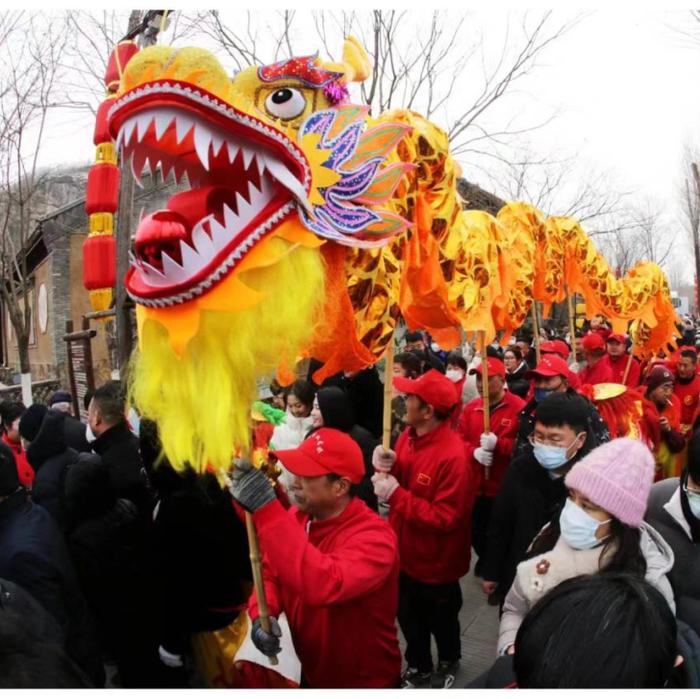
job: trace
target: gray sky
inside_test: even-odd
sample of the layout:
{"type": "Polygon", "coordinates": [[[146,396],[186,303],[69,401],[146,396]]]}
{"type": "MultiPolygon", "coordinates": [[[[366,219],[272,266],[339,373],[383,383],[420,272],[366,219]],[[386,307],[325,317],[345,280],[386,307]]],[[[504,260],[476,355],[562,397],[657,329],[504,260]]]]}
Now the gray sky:
{"type": "MultiPolygon", "coordinates": [[[[570,186],[592,173],[608,173],[610,186],[629,195],[630,204],[651,198],[662,212],[669,230],[677,230],[675,270],[691,280],[690,250],[678,217],[681,158],[684,141],[695,138],[700,143],[700,91],[697,87],[700,44],[693,46],[668,27],[678,26],[694,27],[687,11],[670,11],[625,8],[589,11],[567,35],[550,46],[516,91],[484,118],[485,127],[496,128],[516,114],[522,125],[542,122],[556,110],[557,117],[537,131],[526,134],[520,140],[536,155],[576,156],[570,186]]],[[[94,155],[91,118],[63,112],[55,116],[41,156],[44,164],[90,162],[94,155]]],[[[500,56],[505,14],[504,9],[487,10],[482,8],[470,13],[463,40],[473,42],[480,31],[486,39],[484,59],[488,65],[500,56]]],[[[491,174],[497,175],[498,164],[487,157],[468,154],[460,159],[466,176],[486,186],[495,186],[491,174]]],[[[466,74],[450,104],[450,111],[481,85],[478,71],[466,74]]],[[[299,10],[302,25],[296,40],[304,51],[322,47],[305,28],[312,26],[299,10]]],[[[555,12],[554,24],[574,16],[574,11],[555,12]]],[[[416,13],[415,24],[419,28],[424,18],[416,13]]],[[[225,58],[221,60],[228,69],[234,67],[225,58]]],[[[516,24],[519,15],[510,13],[516,24]]],[[[562,203],[568,192],[562,191],[562,203]]]]}

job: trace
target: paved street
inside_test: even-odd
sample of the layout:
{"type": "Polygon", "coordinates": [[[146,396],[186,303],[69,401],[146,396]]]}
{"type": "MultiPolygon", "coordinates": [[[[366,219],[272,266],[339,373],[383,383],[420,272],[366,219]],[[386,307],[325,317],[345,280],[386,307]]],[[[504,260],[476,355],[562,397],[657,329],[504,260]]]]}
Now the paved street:
{"type": "MultiPolygon", "coordinates": [[[[460,620],[462,640],[462,660],[460,669],[457,676],[454,688],[462,688],[491,666],[496,658],[496,646],[498,631],[498,608],[489,606],[486,602],[486,597],[481,591],[479,581],[470,573],[461,579],[463,598],[463,604],[460,614],[460,620]]],[[[433,641],[433,654],[436,659],[436,649],[433,641]]],[[[401,636],[402,653],[404,648],[403,637],[401,636]]],[[[474,554],[472,560],[472,568],[475,560],[474,554]]]]}

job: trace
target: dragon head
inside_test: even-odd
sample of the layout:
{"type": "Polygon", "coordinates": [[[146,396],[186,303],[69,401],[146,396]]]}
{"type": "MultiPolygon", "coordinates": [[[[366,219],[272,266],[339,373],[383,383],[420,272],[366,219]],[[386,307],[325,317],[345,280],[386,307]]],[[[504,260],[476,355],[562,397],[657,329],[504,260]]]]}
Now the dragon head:
{"type": "Polygon", "coordinates": [[[347,82],[366,78],[369,67],[366,54],[352,38],[346,42],[343,63],[323,65],[316,56],[293,58],[272,65],[248,68],[230,79],[214,56],[198,48],[151,47],[134,56],[126,67],[117,99],[110,112],[110,130],[138,181],[144,168],[159,169],[166,178],[172,170],[178,181],[186,176],[190,188],[173,196],[164,208],[143,218],[135,235],[134,256],[126,282],[129,293],[142,306],[162,309],[200,297],[238,267],[250,251],[281,228],[293,244],[305,239],[298,229],[296,237],[281,225],[290,220],[321,238],[359,247],[379,246],[407,225],[399,216],[377,208],[390,194],[402,169],[383,173],[379,166],[405,133],[405,127],[392,125],[366,130],[367,108],[347,104],[347,82]]]}
{"type": "Polygon", "coordinates": [[[249,408],[256,395],[256,380],[268,376],[281,365],[290,366],[323,323],[321,310],[330,276],[321,246],[367,248],[382,246],[410,225],[387,203],[409,166],[394,154],[409,127],[401,123],[371,123],[366,108],[348,103],[348,83],[363,80],[372,68],[363,49],[352,38],[345,42],[342,62],[328,65],[312,55],[243,70],[231,79],[214,56],[202,49],[154,46],[137,53],[127,64],[108,121],[123,161],[130,161],[137,181],[145,166],[184,181],[187,188],[170,197],[166,208],[143,216],[134,237],[132,264],[126,279],[126,288],[136,303],[140,343],[132,374],[132,396],[143,415],[159,422],[165,451],[173,465],[228,467],[233,445],[249,442],[249,408]]]}

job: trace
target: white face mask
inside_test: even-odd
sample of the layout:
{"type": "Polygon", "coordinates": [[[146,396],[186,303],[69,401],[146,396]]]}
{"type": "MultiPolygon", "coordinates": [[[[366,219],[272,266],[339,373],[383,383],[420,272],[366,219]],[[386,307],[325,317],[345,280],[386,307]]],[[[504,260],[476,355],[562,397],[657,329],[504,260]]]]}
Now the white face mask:
{"type": "Polygon", "coordinates": [[[464,372],[459,369],[451,369],[446,371],[446,377],[452,381],[456,383],[460,381],[464,376],[464,372]]]}
{"type": "Polygon", "coordinates": [[[88,422],[86,425],[86,433],[85,437],[87,442],[90,443],[94,442],[97,438],[97,437],[93,432],[88,422]]]}
{"type": "Polygon", "coordinates": [[[560,528],[562,537],[570,547],[579,550],[584,550],[594,548],[602,541],[595,537],[598,527],[613,520],[599,521],[591,516],[569,498],[567,500],[560,516],[560,528]]]}
{"type": "Polygon", "coordinates": [[[692,513],[695,518],[700,520],[700,494],[687,490],[687,485],[683,487],[687,497],[689,506],[692,513]]]}

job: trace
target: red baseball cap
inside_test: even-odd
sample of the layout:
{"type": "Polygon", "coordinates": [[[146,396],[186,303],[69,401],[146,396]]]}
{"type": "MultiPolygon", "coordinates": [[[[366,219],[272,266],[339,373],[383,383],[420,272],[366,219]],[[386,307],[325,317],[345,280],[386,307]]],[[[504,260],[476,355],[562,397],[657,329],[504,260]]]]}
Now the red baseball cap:
{"type": "Polygon", "coordinates": [[[607,339],[606,342],[616,342],[621,344],[625,344],[626,342],[626,336],[623,334],[618,334],[620,333],[616,334],[610,334],[607,339]]]}
{"type": "Polygon", "coordinates": [[[416,379],[411,379],[397,376],[393,378],[393,386],[402,393],[415,395],[438,411],[447,412],[451,410],[459,400],[456,385],[436,369],[432,369],[416,379]]]}
{"type": "Polygon", "coordinates": [[[527,372],[525,376],[528,380],[539,376],[550,377],[560,375],[568,379],[571,372],[565,360],[556,354],[549,354],[542,357],[540,361],[535,368],[527,372]]]}
{"type": "Polygon", "coordinates": [[[590,352],[597,350],[605,350],[605,341],[601,335],[596,332],[594,333],[590,333],[584,336],[582,343],[585,350],[590,352]]]}
{"type": "MultiPolygon", "coordinates": [[[[500,376],[505,379],[506,373],[504,363],[496,357],[487,357],[487,367],[489,376],[500,376]]],[[[472,368],[469,372],[470,375],[481,374],[481,362],[480,364],[472,368]]]]}
{"type": "Polygon", "coordinates": [[[314,432],[296,449],[270,451],[291,473],[300,476],[313,477],[331,474],[346,477],[352,482],[357,484],[361,482],[365,474],[364,460],[360,447],[349,435],[336,429],[324,427],[314,432]]]}
{"type": "Polygon", "coordinates": [[[568,359],[570,352],[569,348],[565,342],[561,340],[552,340],[543,342],[540,346],[541,353],[553,353],[559,355],[564,359],[568,359]]]}

